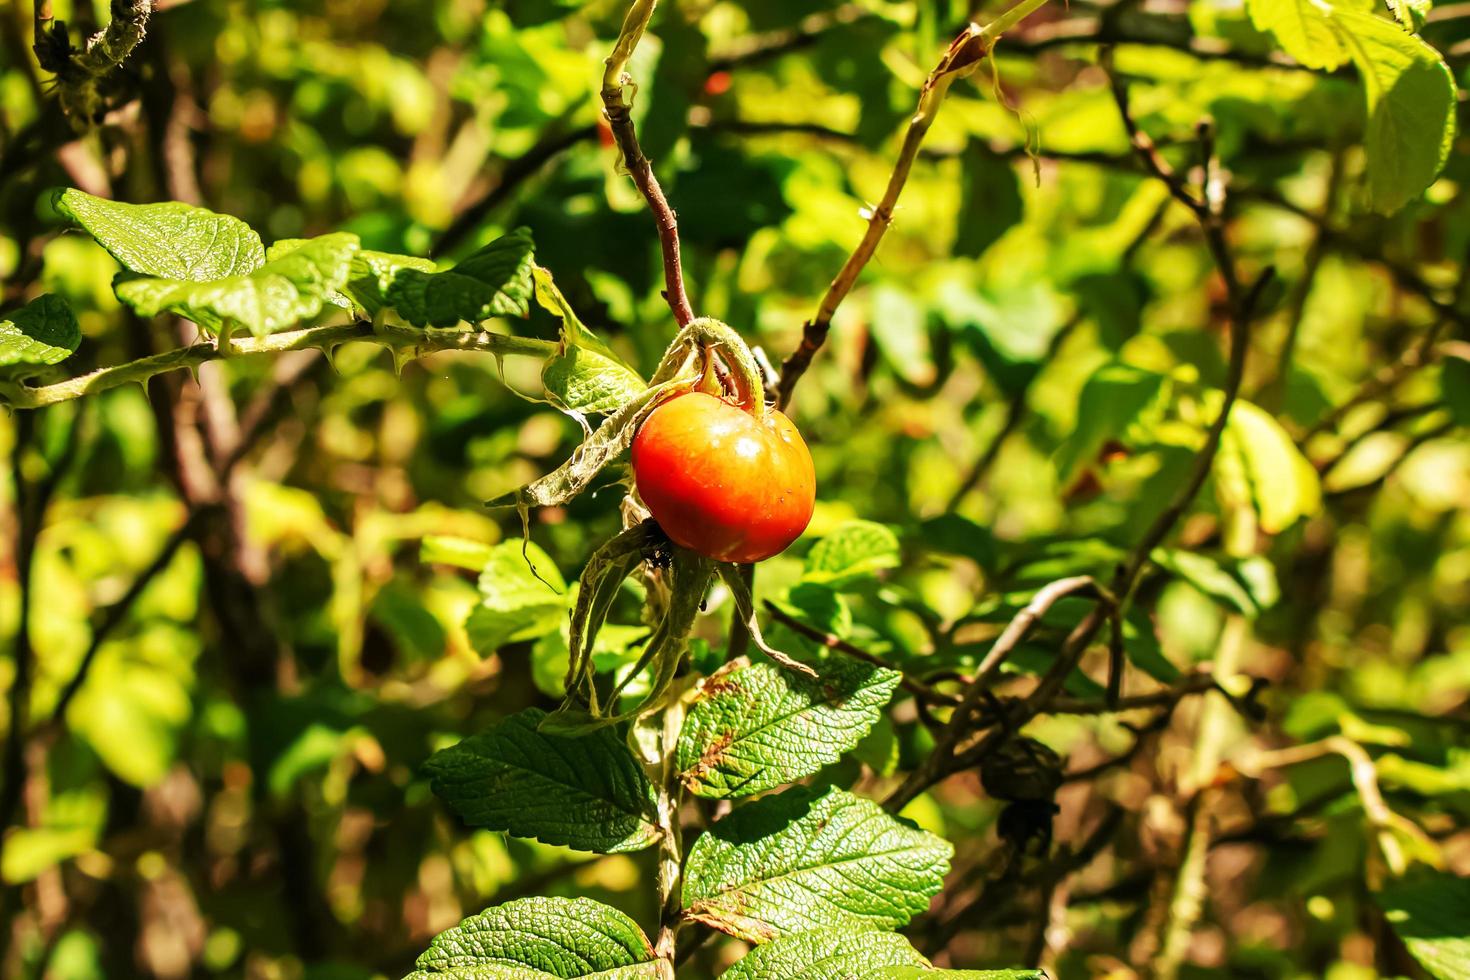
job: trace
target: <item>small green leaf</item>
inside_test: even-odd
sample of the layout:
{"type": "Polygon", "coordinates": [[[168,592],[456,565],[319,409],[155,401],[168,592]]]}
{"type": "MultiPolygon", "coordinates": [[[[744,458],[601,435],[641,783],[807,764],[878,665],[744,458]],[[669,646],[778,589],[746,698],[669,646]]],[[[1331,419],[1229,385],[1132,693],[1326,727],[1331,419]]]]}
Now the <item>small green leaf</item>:
{"type": "Polygon", "coordinates": [[[489,655],[505,643],[536,638],[556,628],[567,616],[566,582],[552,559],[535,543],[511,538],[492,547],[479,577],[480,603],[472,611],[466,623],[471,643],[483,655],[489,655]]]}
{"type": "Polygon", "coordinates": [[[825,926],[856,927],[881,930],[899,928],[925,909],[942,884],[953,851],[948,842],[888,815],[875,803],[835,788],[821,795],[803,786],[746,804],[718,822],[696,841],[687,858],[682,899],[687,917],[747,941],[765,943],[783,935],[825,926]]]}
{"type": "Polygon", "coordinates": [[[242,220],[177,202],[138,205],[114,202],[70,188],[61,193],[55,207],[92,235],[126,270],[145,276],[193,282],[206,282],[249,274],[265,263],[264,248],[258,235],[242,220]]]}
{"type": "Polygon", "coordinates": [[[169,311],[216,332],[236,323],[257,337],[292,328],[318,315],[333,294],[338,293],[347,279],[352,258],[360,249],[356,235],[338,233],[314,239],[247,273],[205,282],[170,278],[141,278],[121,281],[116,284],[116,295],[142,316],[151,317],[169,311]]]}
{"type": "Polygon", "coordinates": [[[771,665],[736,661],[703,682],[680,734],[677,757],[681,778],[695,795],[713,798],[735,798],[767,790],[814,773],[857,744],[880,716],[900,678],[900,673],[857,661],[834,659],[825,663],[817,679],[771,665]]]}
{"type": "Polygon", "coordinates": [[[60,363],[75,352],[81,341],[81,331],[75,315],[65,300],[53,294],[44,294],[0,320],[0,370],[7,373],[60,363]]]}
{"type": "MultiPolygon", "coordinates": [[[[1182,549],[1157,548],[1150,557],[1154,562],[1189,584],[1203,594],[1227,608],[1253,618],[1270,606],[1266,599],[1275,600],[1274,592],[1268,589],[1260,594],[1244,576],[1243,563],[1182,549]]],[[[1274,586],[1274,573],[1269,582],[1274,586]]]]}
{"type": "Polygon", "coordinates": [[[406,322],[418,327],[449,327],[461,322],[476,323],[497,316],[527,316],[533,291],[532,276],[534,246],[529,229],[520,228],[488,244],[456,266],[446,271],[432,272],[401,266],[395,270],[384,298],[406,322]]]}
{"type": "Polygon", "coordinates": [[[489,730],[434,754],[425,765],[434,792],[468,824],[586,851],[609,853],[637,851],[656,842],[660,833],[652,821],[653,789],[623,741],[609,727],[574,739],[546,733],[537,728],[546,714],[538,709],[526,709],[489,730]]]}
{"type": "Polygon", "coordinates": [[[880,571],[898,566],[900,557],[899,543],[895,534],[883,525],[867,521],[854,521],[842,525],[818,542],[807,556],[802,578],[804,582],[820,584],[836,589],[847,587],[876,575],[880,571]]]}
{"type": "Polygon", "coordinates": [[[636,924],[621,912],[589,899],[531,897],[493,907],[438,935],[416,963],[416,971],[405,980],[441,980],[446,977],[470,980],[628,980],[658,977],[658,968],[651,943],[636,924]]]}
{"type": "Polygon", "coordinates": [[[1261,530],[1269,534],[1280,533],[1302,518],[1314,516],[1320,511],[1322,501],[1320,480],[1315,469],[1273,416],[1249,402],[1237,401],[1231,411],[1215,466],[1216,491],[1224,507],[1253,507],[1257,513],[1261,530]]]}
{"type": "Polygon", "coordinates": [[[1392,886],[1377,896],[1378,903],[1384,910],[1388,922],[1415,958],[1429,973],[1440,980],[1461,980],[1470,975],[1470,880],[1445,874],[1427,874],[1417,880],[1392,886]]]}
{"type": "Polygon", "coordinates": [[[1389,8],[1403,27],[1410,32],[1416,33],[1421,30],[1432,9],[1432,0],[1387,0],[1389,8]]]}
{"type": "Polygon", "coordinates": [[[896,967],[925,968],[928,962],[903,937],[895,933],[861,929],[825,928],[791,934],[755,948],[723,974],[721,980],[847,980],[858,977],[870,977],[883,968],[896,967]]]}
{"type": "Polygon", "coordinates": [[[412,273],[430,274],[437,271],[437,265],[429,259],[370,250],[363,250],[354,257],[346,287],[346,293],[368,318],[375,317],[380,310],[390,305],[386,295],[398,276],[406,270],[412,273]]]}
{"type": "Polygon", "coordinates": [[[536,300],[542,307],[563,321],[558,354],[547,360],[542,373],[543,386],[554,403],[568,411],[592,414],[606,414],[616,411],[645,390],[647,386],[643,379],[582,323],[545,268],[533,267],[536,300]]]}

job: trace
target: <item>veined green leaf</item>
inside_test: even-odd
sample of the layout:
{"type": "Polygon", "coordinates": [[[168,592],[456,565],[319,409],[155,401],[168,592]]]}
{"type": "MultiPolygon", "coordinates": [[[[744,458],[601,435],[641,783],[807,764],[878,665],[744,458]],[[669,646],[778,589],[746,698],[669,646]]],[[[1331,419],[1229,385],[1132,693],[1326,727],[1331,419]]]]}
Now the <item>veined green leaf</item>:
{"type": "Polygon", "coordinates": [[[834,659],[824,664],[817,679],[772,665],[736,661],[704,681],[683,726],[676,755],[682,780],[696,796],[732,798],[758,793],[812,774],[857,744],[880,716],[900,678],[900,673],[857,661],[834,659]]]}
{"type": "Polygon", "coordinates": [[[507,642],[536,638],[556,628],[567,615],[567,588],[560,571],[550,557],[537,544],[517,538],[508,540],[491,547],[479,578],[481,601],[472,611],[466,623],[471,643],[483,655],[488,655],[507,642]]]}
{"type": "MultiPolygon", "coordinates": [[[[1333,22],[1334,5],[1326,0],[1247,0],[1247,10],[1256,28],[1273,34],[1287,54],[1305,67],[1330,71],[1349,61],[1350,53],[1333,22]]],[[[1361,9],[1371,9],[1371,0],[1338,0],[1337,6],[1349,6],[1361,9]]]]}
{"type": "Polygon", "coordinates": [[[265,263],[264,248],[258,235],[242,220],[177,202],[136,205],[107,200],[70,188],[61,193],[56,202],[56,209],[80,225],[127,270],[144,276],[194,282],[206,282],[249,274],[265,263]]]}
{"type": "Polygon", "coordinates": [[[926,968],[927,960],[912,947],[907,939],[895,933],[863,929],[826,928],[791,934],[755,948],[722,975],[722,980],[846,980],[857,977],[869,977],[886,967],[926,968]]]}
{"type": "Polygon", "coordinates": [[[925,909],[942,884],[953,848],[945,841],[891,817],[875,803],[835,788],[820,795],[803,786],[746,804],[718,822],[696,841],[687,858],[682,900],[688,917],[755,944],[822,926],[857,927],[882,930],[900,927],[925,909]]]}
{"type": "Polygon", "coordinates": [[[1420,879],[1390,887],[1377,896],[1378,903],[1384,910],[1387,920],[1415,958],[1432,975],[1440,980],[1461,980],[1470,975],[1470,880],[1445,874],[1427,874],[1420,879]]]}
{"type": "Polygon", "coordinates": [[[533,291],[532,276],[534,246],[529,229],[520,228],[491,242],[449,270],[432,272],[401,265],[392,270],[392,281],[386,288],[384,299],[402,319],[416,327],[449,327],[461,322],[475,323],[497,316],[527,316],[533,291]]]}
{"type": "Polygon", "coordinates": [[[311,240],[250,272],[205,282],[170,278],[140,278],[117,282],[116,295],[142,316],[151,317],[169,311],[217,332],[237,323],[259,337],[290,328],[317,315],[346,282],[352,258],[360,249],[356,235],[336,233],[311,240]]]}
{"type": "Polygon", "coordinates": [[[462,980],[629,980],[658,977],[653,948],[637,924],[619,911],[588,899],[530,897],[493,907],[438,935],[416,963],[416,970],[405,980],[441,980],[446,977],[462,980]]]}
{"type": "Polygon", "coordinates": [[[837,590],[876,575],[879,571],[898,566],[900,558],[898,538],[888,527],[869,521],[853,521],[840,526],[817,543],[808,555],[802,577],[805,582],[821,584],[837,590]]]}
{"type": "Polygon", "coordinates": [[[533,270],[536,299],[542,307],[562,320],[560,348],[557,354],[547,360],[542,372],[542,381],[548,395],[560,408],[579,413],[606,414],[616,411],[648,387],[642,378],[582,323],[546,269],[536,266],[533,270]]]}
{"type": "Polygon", "coordinates": [[[623,741],[609,727],[574,739],[545,733],[537,729],[545,713],[538,709],[526,709],[489,730],[434,754],[425,765],[435,793],[468,824],[585,851],[612,853],[640,850],[656,842],[660,833],[652,821],[653,789],[623,741]]]}
{"type": "Polygon", "coordinates": [[[1432,183],[1447,161],[1455,137],[1457,93],[1453,75],[1437,51],[1396,24],[1368,12],[1346,9],[1333,12],[1342,41],[1363,79],[1369,116],[1364,142],[1368,160],[1370,199],[1374,210],[1387,214],[1398,210],[1432,183]]]}
{"type": "Polygon", "coordinates": [[[81,341],[81,331],[75,315],[65,300],[55,294],[44,294],[0,319],[0,370],[11,374],[31,368],[58,364],[74,353],[81,341]]]}

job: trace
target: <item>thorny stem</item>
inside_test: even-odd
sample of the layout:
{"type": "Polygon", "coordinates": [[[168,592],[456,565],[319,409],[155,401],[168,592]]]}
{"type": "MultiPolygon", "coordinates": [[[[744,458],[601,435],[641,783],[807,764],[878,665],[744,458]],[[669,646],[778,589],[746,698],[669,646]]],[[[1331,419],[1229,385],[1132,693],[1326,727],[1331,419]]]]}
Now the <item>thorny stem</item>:
{"type": "Polygon", "coordinates": [[[677,219],[637,140],[631,116],[631,105],[623,96],[629,80],[626,67],[657,6],[657,0],[634,0],[624,21],[615,48],[607,59],[601,90],[605,113],[624,166],[648,204],[657,224],[663,260],[665,280],[665,297],[680,328],[695,319],[683,282],[677,219]]]}
{"type": "Polygon", "coordinates": [[[503,335],[484,331],[450,331],[446,330],[400,331],[390,327],[375,328],[371,323],[361,321],[349,324],[318,326],[260,337],[233,337],[226,348],[213,341],[204,342],[100,369],[78,377],[37,387],[14,383],[0,383],[0,401],[21,409],[39,408],[100,392],[131,382],[144,383],[156,375],[194,367],[221,358],[318,348],[327,350],[350,341],[374,342],[400,350],[410,349],[414,356],[445,350],[476,350],[502,355],[523,355],[544,358],[556,352],[552,342],[503,335]]]}
{"type": "Polygon", "coordinates": [[[796,385],[825,341],[834,315],[873,256],[892,221],[897,204],[923,142],[953,82],[973,73],[990,53],[997,37],[1042,6],[1047,0],[1022,0],[983,28],[971,23],[952,43],[924,83],[916,112],[911,118],[897,159],[883,196],[870,215],[864,236],[827,290],[813,319],[806,323],[797,349],[783,361],[776,402],[778,410],[787,408],[796,385]]]}

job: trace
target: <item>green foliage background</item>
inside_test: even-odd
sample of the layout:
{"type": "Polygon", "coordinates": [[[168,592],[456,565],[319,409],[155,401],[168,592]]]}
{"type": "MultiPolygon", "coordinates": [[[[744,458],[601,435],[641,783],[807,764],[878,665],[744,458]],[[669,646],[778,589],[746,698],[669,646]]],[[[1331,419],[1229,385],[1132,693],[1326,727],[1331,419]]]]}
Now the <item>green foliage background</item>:
{"type": "MultiPolygon", "coordinates": [[[[1243,643],[1242,671],[1269,681],[1261,724],[1225,721],[1224,756],[1340,734],[1369,750],[1388,806],[1420,830],[1371,826],[1343,761],[1334,755],[1236,782],[1222,795],[1205,919],[1190,951],[1196,975],[1361,978],[1420,970],[1391,931],[1413,901],[1378,900],[1386,832],[1419,864],[1470,875],[1470,445],[1467,441],[1466,153],[1434,113],[1445,88],[1420,65],[1387,80],[1420,135],[1398,143],[1394,120],[1368,116],[1354,55],[1256,29],[1239,3],[1051,5],[950,96],[917,164],[894,223],[790,409],[814,452],[820,500],[811,529],[789,553],[760,566],[756,595],[919,676],[972,669],[999,627],[1047,580],[1109,570],[1170,501],[1219,406],[1228,331],[1223,289],[1193,216],[1139,167],[1098,63],[1098,37],[1113,41],[1138,121],[1191,178],[1206,115],[1229,196],[1227,242],[1243,271],[1278,270],[1261,303],[1243,389],[1209,484],[1157,562],[1129,628],[1129,694],[1145,693],[1243,643]],[[1345,414],[1332,410],[1413,351],[1419,359],[1345,414]],[[1231,521],[1244,512],[1257,533],[1232,545],[1231,521]]],[[[517,516],[481,507],[556,467],[583,438],[580,424],[542,403],[538,362],[446,351],[404,365],[374,344],[348,344],[289,378],[266,433],[227,482],[231,513],[184,543],[98,648],[83,687],[29,751],[22,825],[9,831],[0,874],[17,911],[5,969],[15,976],[218,976],[345,978],[404,975],[432,936],[487,906],[533,895],[596,897],[650,928],[652,853],[595,857],[465,826],[430,793],[427,756],[526,707],[554,707],[567,652],[565,582],[620,525],[615,490],[532,514],[530,553],[544,583],[525,573],[517,516]]],[[[269,242],[349,230],[369,249],[455,259],[520,226],[585,324],[646,375],[672,336],[654,225],[598,126],[600,71],[626,5],[535,0],[186,0],[163,5],[128,69],[141,96],[57,151],[34,151],[60,120],[30,54],[30,4],[0,0],[0,316],[47,291],[72,305],[83,336],[58,378],[180,344],[174,321],[139,321],[113,295],[114,260],[54,211],[51,191],[70,185],[124,201],[189,200],[246,220],[269,242]]],[[[779,362],[862,232],[926,72],[970,12],[962,2],[666,1],[631,65],[637,133],[677,212],[694,309],[732,324],[779,362]]],[[[169,398],[208,413],[185,374],[37,412],[28,450],[14,454],[19,415],[0,421],[0,444],[20,481],[60,481],[35,548],[29,637],[37,666],[29,716],[48,719],[109,608],[184,522],[169,398]]],[[[1074,851],[1111,827],[1070,888],[1067,940],[1050,961],[1063,978],[1144,966],[1179,848],[1199,709],[1189,701],[1125,763],[1062,790],[1055,840],[1074,851]]],[[[1013,965],[1026,957],[1041,910],[1034,890],[995,888],[997,806],[968,772],[919,797],[904,815],[956,845],[948,890],[908,934],[943,966],[1013,965]]],[[[814,779],[879,797],[933,745],[912,701],[901,700],[872,733],[814,779]]],[[[1140,713],[1046,717],[1029,729],[1082,771],[1133,746],[1140,713]]],[[[209,365],[246,419],[288,360],[244,358],[209,365]]],[[[13,484],[0,551],[0,636],[20,623],[13,484]]],[[[1063,603],[1014,659],[1021,672],[1042,671],[1082,611],[1063,603]]],[[[1470,17],[1444,4],[1422,28],[1460,81],[1470,17]]],[[[600,670],[616,670],[644,634],[630,593],[597,652],[600,670]]],[[[731,602],[717,598],[697,629],[696,662],[720,664],[731,602]]],[[[557,319],[534,305],[492,329],[554,341],[557,319]]],[[[715,975],[740,949],[713,943],[690,961],[688,976],[715,975]]],[[[1102,652],[1068,683],[1074,697],[1099,697],[1102,652]]],[[[56,16],[83,26],[108,14],[55,0],[56,16]]],[[[776,625],[773,643],[810,652],[809,639],[776,625]]]]}

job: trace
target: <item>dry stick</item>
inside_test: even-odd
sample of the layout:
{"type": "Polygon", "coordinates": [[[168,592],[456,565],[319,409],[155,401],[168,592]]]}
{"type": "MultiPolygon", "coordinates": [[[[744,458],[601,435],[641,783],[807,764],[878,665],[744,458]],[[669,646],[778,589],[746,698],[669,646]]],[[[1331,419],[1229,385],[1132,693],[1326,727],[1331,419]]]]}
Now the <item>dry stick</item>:
{"type": "Polygon", "coordinates": [[[695,318],[684,287],[681,264],[677,220],[652,169],[637,140],[631,117],[631,104],[624,101],[624,90],[629,81],[626,67],[657,6],[657,0],[634,0],[626,17],[613,52],[607,59],[601,92],[605,113],[624,165],[648,204],[657,224],[662,254],[666,289],[664,295],[680,328],[695,318]]]}
{"type": "Polygon", "coordinates": [[[995,673],[1039,619],[1061,598],[1084,589],[1102,590],[1090,576],[1076,576],[1051,583],[1039,590],[1028,604],[1009,623],[987,653],[960,698],[960,702],[942,731],[933,750],[925,759],[883,803],[892,812],[899,811],[919,793],[948,774],[950,764],[961,741],[973,731],[972,718],[976,713],[995,673]]]}
{"type": "Polygon", "coordinates": [[[486,331],[396,330],[390,327],[374,328],[373,324],[361,321],[349,324],[312,327],[262,337],[233,337],[227,350],[212,340],[100,369],[78,377],[37,387],[14,383],[0,384],[0,401],[14,408],[31,409],[59,403],[133,382],[142,383],[159,374],[190,368],[221,358],[317,348],[326,350],[350,341],[366,341],[397,348],[411,348],[419,354],[448,350],[476,350],[502,355],[524,355],[544,358],[555,352],[555,344],[546,341],[502,335],[486,331]]]}
{"type": "MultiPolygon", "coordinates": [[[[818,629],[787,613],[770,600],[765,600],[764,606],[773,619],[827,648],[878,667],[891,670],[895,669],[882,658],[847,641],[818,629]]],[[[943,705],[959,706],[961,700],[958,696],[939,691],[918,679],[903,672],[900,682],[901,686],[926,702],[943,705]]]]}
{"type": "Polygon", "coordinates": [[[800,344],[782,364],[776,402],[781,410],[788,406],[796,385],[827,338],[832,318],[875,252],[893,217],[898,201],[923,142],[953,82],[973,73],[990,54],[997,37],[1042,6],[1047,0],[1022,0],[984,28],[972,24],[954,40],[924,83],[916,112],[911,118],[896,163],[880,203],[872,210],[864,236],[827,290],[813,319],[805,323],[800,344]]]}

